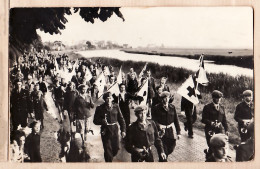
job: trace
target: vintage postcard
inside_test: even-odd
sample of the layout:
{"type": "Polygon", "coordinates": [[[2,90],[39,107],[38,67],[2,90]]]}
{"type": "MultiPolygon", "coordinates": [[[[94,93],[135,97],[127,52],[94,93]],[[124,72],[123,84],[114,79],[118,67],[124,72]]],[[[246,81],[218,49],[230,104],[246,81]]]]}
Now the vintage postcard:
{"type": "Polygon", "coordinates": [[[171,164],[177,165],[199,163],[207,165],[222,162],[236,164],[254,163],[256,159],[255,130],[258,122],[255,118],[256,102],[256,68],[254,32],[254,8],[249,6],[195,7],[152,6],[148,7],[140,6],[105,7],[92,5],[92,7],[44,7],[40,6],[30,7],[20,6],[9,9],[8,40],[8,114],[4,115],[7,120],[8,139],[6,152],[7,160],[11,165],[19,163],[88,163],[89,165],[111,163],[148,162],[146,167],[154,162],[157,166],[171,164]]]}

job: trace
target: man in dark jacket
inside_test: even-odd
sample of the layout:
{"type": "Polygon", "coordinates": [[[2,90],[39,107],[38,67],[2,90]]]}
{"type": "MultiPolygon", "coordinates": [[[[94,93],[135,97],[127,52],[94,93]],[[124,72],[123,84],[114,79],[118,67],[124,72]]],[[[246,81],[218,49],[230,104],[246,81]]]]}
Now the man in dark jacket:
{"type": "MultiPolygon", "coordinates": [[[[186,117],[186,122],[184,124],[184,128],[186,132],[188,129],[188,136],[189,138],[193,138],[193,122],[194,124],[197,118],[197,113],[196,106],[191,102],[184,97],[182,97],[181,102],[181,111],[185,113],[186,117]]],[[[201,96],[200,95],[196,95],[199,97],[197,98],[201,98],[201,96]]]]}
{"type": "Polygon", "coordinates": [[[86,140],[86,135],[87,133],[90,129],[90,123],[89,119],[91,115],[90,110],[92,108],[94,108],[94,104],[91,97],[86,93],[87,89],[87,86],[85,85],[80,85],[79,88],[79,94],[76,98],[74,102],[75,117],[76,121],[79,125],[78,126],[79,133],[81,133],[83,141],[84,140],[86,140]]]}
{"type": "Polygon", "coordinates": [[[234,118],[238,123],[238,130],[241,138],[241,142],[243,142],[247,140],[250,136],[249,137],[248,133],[242,131],[247,127],[249,123],[253,121],[254,114],[253,101],[252,103],[253,97],[253,93],[251,90],[247,90],[243,92],[243,98],[244,96],[243,102],[237,105],[234,116],[234,118]]]}
{"type": "Polygon", "coordinates": [[[64,96],[64,110],[67,110],[68,111],[68,115],[70,120],[70,122],[72,122],[74,117],[74,103],[76,98],[79,94],[77,90],[76,89],[75,83],[74,82],[70,82],[68,86],[68,90],[66,92],[64,96]]]}
{"type": "Polygon", "coordinates": [[[93,121],[95,125],[101,125],[101,136],[103,144],[105,161],[107,162],[111,162],[113,161],[113,157],[116,156],[117,153],[119,149],[119,144],[118,127],[117,123],[119,123],[120,127],[121,133],[122,138],[124,138],[126,134],[126,127],[124,119],[119,107],[117,104],[113,104],[113,98],[111,92],[108,92],[103,95],[103,99],[105,103],[97,107],[95,112],[94,119],[93,121]]]}
{"type": "Polygon", "coordinates": [[[160,158],[165,159],[167,158],[163,148],[162,142],[158,134],[158,131],[155,122],[151,120],[147,120],[147,107],[145,106],[137,106],[135,109],[135,115],[137,116],[137,120],[133,123],[130,125],[129,130],[126,137],[126,142],[125,147],[128,152],[132,154],[131,155],[132,162],[144,162],[142,161],[150,162],[154,162],[153,154],[152,153],[151,148],[154,144],[158,152],[160,158]]]}
{"type": "Polygon", "coordinates": [[[44,97],[46,95],[47,91],[47,87],[44,81],[45,80],[44,75],[43,77],[39,77],[39,86],[41,91],[42,91],[44,97]]]}
{"type": "Polygon", "coordinates": [[[228,135],[228,127],[226,119],[225,111],[224,107],[220,104],[221,99],[223,96],[223,95],[220,91],[216,90],[215,89],[212,93],[212,96],[213,102],[206,105],[205,106],[202,113],[202,120],[201,120],[205,125],[205,133],[207,144],[209,148],[208,155],[211,153],[210,144],[210,139],[212,136],[212,135],[220,133],[226,133],[224,134],[228,135]]]}
{"type": "Polygon", "coordinates": [[[35,121],[30,124],[30,128],[32,128],[32,133],[28,135],[25,141],[25,151],[28,155],[30,158],[30,162],[42,162],[40,150],[40,133],[39,135],[40,129],[40,122],[36,121],[35,121]]]}
{"type": "Polygon", "coordinates": [[[41,128],[44,128],[43,120],[44,118],[44,112],[45,110],[48,111],[48,108],[46,103],[43,97],[43,95],[41,91],[38,91],[37,94],[37,98],[34,100],[33,105],[35,115],[35,119],[41,121],[41,128]]]}
{"type": "MultiPolygon", "coordinates": [[[[168,158],[168,155],[172,153],[176,145],[176,138],[179,139],[181,138],[180,131],[181,131],[178,118],[176,111],[175,106],[171,104],[169,104],[170,97],[170,93],[166,91],[163,91],[161,95],[162,99],[162,103],[157,104],[152,110],[152,118],[155,122],[157,126],[159,132],[159,136],[161,137],[165,154],[168,158]],[[174,126],[175,126],[177,134],[177,138],[174,134],[174,126]]],[[[159,162],[167,162],[167,158],[163,160],[159,155],[159,162]]]]}
{"type": "Polygon", "coordinates": [[[14,131],[18,129],[17,128],[20,124],[22,128],[27,126],[27,121],[29,110],[29,106],[31,102],[30,103],[29,93],[28,91],[22,88],[22,82],[21,80],[17,80],[16,82],[16,86],[15,87],[11,93],[10,98],[10,110],[13,128],[14,131]]]}
{"type": "Polygon", "coordinates": [[[119,86],[120,93],[119,93],[118,97],[114,95],[113,94],[114,100],[115,101],[113,102],[118,103],[119,106],[125,121],[126,125],[126,127],[129,127],[130,123],[130,107],[129,109],[130,100],[140,100],[140,97],[136,96],[134,96],[130,94],[127,91],[126,93],[126,88],[125,84],[121,83],[119,86]]]}

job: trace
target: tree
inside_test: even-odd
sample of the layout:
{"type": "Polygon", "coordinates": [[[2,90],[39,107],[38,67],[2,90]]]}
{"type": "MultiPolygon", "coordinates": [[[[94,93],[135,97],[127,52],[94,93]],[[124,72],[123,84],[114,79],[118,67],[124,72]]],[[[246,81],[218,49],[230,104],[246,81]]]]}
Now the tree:
{"type": "MultiPolygon", "coordinates": [[[[9,39],[9,58],[11,62],[15,61],[18,56],[36,40],[39,38],[36,31],[38,28],[46,33],[50,33],[51,35],[56,34],[61,34],[60,30],[66,29],[65,24],[69,21],[66,19],[66,15],[72,15],[71,8],[12,8],[10,11],[9,39]]],[[[124,20],[124,18],[121,12],[119,7],[89,7],[85,8],[73,8],[73,12],[78,14],[87,22],[94,23],[95,19],[99,19],[104,22],[109,18],[115,13],[116,15],[124,20]]]]}

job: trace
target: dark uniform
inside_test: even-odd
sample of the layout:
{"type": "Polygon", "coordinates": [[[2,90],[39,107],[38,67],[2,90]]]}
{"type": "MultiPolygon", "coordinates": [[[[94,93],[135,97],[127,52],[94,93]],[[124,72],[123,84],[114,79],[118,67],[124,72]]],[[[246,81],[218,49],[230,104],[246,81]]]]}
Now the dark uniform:
{"type": "Polygon", "coordinates": [[[128,152],[132,154],[131,155],[132,162],[146,161],[147,162],[154,162],[153,154],[152,154],[151,150],[151,146],[155,145],[156,149],[157,147],[158,154],[160,154],[164,152],[162,142],[158,134],[158,131],[155,122],[151,120],[146,120],[146,122],[147,126],[145,127],[142,125],[137,121],[131,124],[129,128],[129,130],[126,137],[126,142],[125,147],[128,152]],[[135,148],[142,149],[146,150],[146,155],[141,157],[135,150],[135,148]]]}
{"type": "Polygon", "coordinates": [[[255,149],[254,129],[254,123],[250,123],[248,127],[247,125],[247,132],[249,137],[250,137],[246,142],[242,142],[239,146],[235,148],[236,150],[236,161],[240,161],[238,162],[245,161],[249,161],[254,159],[255,149]]]}
{"type": "MultiPolygon", "coordinates": [[[[168,157],[168,155],[172,153],[176,145],[176,137],[174,134],[173,123],[175,127],[177,134],[180,135],[180,131],[181,131],[178,118],[176,111],[175,106],[171,104],[168,105],[168,108],[164,107],[165,106],[161,103],[159,104],[157,104],[152,110],[152,119],[156,122],[159,132],[163,133],[161,140],[162,138],[162,140],[164,151],[167,157],[168,157]]],[[[161,162],[165,161],[159,155],[159,161],[161,162]]]]}
{"type": "Polygon", "coordinates": [[[45,83],[46,82],[39,82],[40,89],[42,92],[44,96],[47,92],[47,87],[45,83]]]}
{"type": "Polygon", "coordinates": [[[219,105],[219,110],[216,109],[214,105],[214,103],[212,103],[205,105],[205,106],[202,113],[202,123],[206,124],[205,125],[205,134],[208,146],[210,145],[210,139],[212,136],[210,135],[210,131],[212,131],[216,134],[219,133],[223,133],[228,131],[228,127],[226,119],[225,110],[223,106],[221,105],[219,105]],[[221,124],[219,128],[215,128],[215,127],[211,125],[213,121],[214,123],[217,119],[218,122],[221,122],[221,124]]]}
{"type": "Polygon", "coordinates": [[[114,105],[110,108],[109,108],[104,104],[100,105],[96,109],[94,117],[94,121],[93,121],[95,125],[101,125],[101,136],[103,144],[105,161],[108,162],[112,162],[113,158],[117,153],[119,149],[119,144],[118,127],[117,122],[119,123],[121,132],[125,132],[126,131],[126,127],[124,119],[122,114],[117,104],[112,104],[114,105]],[[105,124],[105,121],[107,121],[108,125],[105,124]]]}
{"type": "Polygon", "coordinates": [[[241,128],[245,128],[243,120],[251,120],[254,116],[254,112],[253,108],[251,104],[247,104],[244,100],[243,102],[237,105],[235,112],[234,118],[238,123],[238,130],[241,138],[241,142],[242,142],[246,141],[249,137],[247,133],[243,133],[241,132],[241,128]]]}
{"type": "Polygon", "coordinates": [[[254,139],[249,139],[245,142],[242,142],[236,149],[236,161],[240,162],[245,161],[249,161],[254,159],[254,139]]]}
{"type": "Polygon", "coordinates": [[[114,96],[114,101],[116,104],[117,102],[119,106],[125,121],[126,125],[127,128],[130,124],[130,107],[129,109],[130,100],[137,100],[141,101],[142,99],[141,100],[140,96],[134,96],[126,92],[125,92],[123,97],[121,92],[120,94],[119,92],[119,96],[114,96]]]}
{"type": "Polygon", "coordinates": [[[184,124],[185,130],[188,130],[188,133],[189,137],[193,137],[193,122],[194,124],[197,118],[197,114],[196,107],[193,103],[186,99],[187,98],[182,97],[181,104],[181,111],[184,111],[186,116],[186,122],[184,124]]]}
{"type": "Polygon", "coordinates": [[[37,133],[30,133],[32,134],[28,135],[25,141],[25,150],[28,154],[28,155],[30,158],[30,162],[42,162],[40,151],[40,135],[37,133]]]}
{"type": "Polygon", "coordinates": [[[42,127],[44,126],[43,123],[44,116],[44,112],[45,110],[48,111],[47,105],[44,99],[43,98],[42,96],[40,99],[38,97],[35,101],[34,99],[33,106],[35,115],[35,119],[38,120],[42,121],[41,122],[42,127]]]}
{"type": "Polygon", "coordinates": [[[22,128],[27,126],[27,121],[29,110],[29,106],[31,102],[30,103],[29,93],[27,90],[23,89],[22,88],[20,92],[17,91],[17,89],[14,89],[11,94],[10,99],[10,110],[13,127],[13,131],[14,129],[15,131],[20,124],[22,128]]]}
{"type": "Polygon", "coordinates": [[[70,122],[72,122],[74,115],[75,111],[74,113],[75,109],[74,111],[74,103],[77,96],[79,95],[77,91],[75,90],[73,91],[70,90],[66,91],[66,92],[64,96],[64,110],[67,110],[68,111],[69,119],[70,117],[70,122]]]}
{"type": "Polygon", "coordinates": [[[55,100],[55,104],[58,109],[60,114],[62,113],[63,109],[64,99],[64,95],[65,93],[63,89],[62,90],[62,86],[55,86],[53,92],[55,100]]]}
{"type": "Polygon", "coordinates": [[[136,79],[132,80],[134,79],[130,79],[128,82],[127,87],[127,92],[128,92],[133,95],[138,91],[138,81],[136,79]]]}

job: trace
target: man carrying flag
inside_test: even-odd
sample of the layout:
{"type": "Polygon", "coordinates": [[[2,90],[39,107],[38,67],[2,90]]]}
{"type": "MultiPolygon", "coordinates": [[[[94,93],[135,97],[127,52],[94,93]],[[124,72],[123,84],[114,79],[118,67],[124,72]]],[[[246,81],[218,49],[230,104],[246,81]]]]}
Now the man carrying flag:
{"type": "Polygon", "coordinates": [[[98,93],[98,98],[100,98],[104,91],[105,84],[106,82],[105,81],[105,77],[103,73],[100,73],[95,83],[96,87],[97,85],[98,93]]]}
{"type": "Polygon", "coordinates": [[[196,115],[196,109],[195,105],[199,103],[198,97],[199,93],[199,92],[195,87],[194,80],[191,75],[182,85],[178,90],[177,93],[181,95],[182,96],[181,105],[181,109],[182,113],[184,110],[186,117],[187,121],[184,124],[184,128],[186,132],[188,129],[188,136],[189,138],[193,138],[193,128],[192,124],[196,121],[197,116],[196,115]]]}
{"type": "Polygon", "coordinates": [[[142,86],[141,86],[139,91],[137,92],[137,96],[139,96],[143,98],[143,101],[140,102],[140,105],[146,105],[147,104],[148,94],[148,79],[145,79],[142,86]]]}

